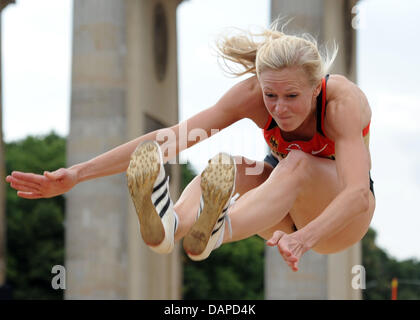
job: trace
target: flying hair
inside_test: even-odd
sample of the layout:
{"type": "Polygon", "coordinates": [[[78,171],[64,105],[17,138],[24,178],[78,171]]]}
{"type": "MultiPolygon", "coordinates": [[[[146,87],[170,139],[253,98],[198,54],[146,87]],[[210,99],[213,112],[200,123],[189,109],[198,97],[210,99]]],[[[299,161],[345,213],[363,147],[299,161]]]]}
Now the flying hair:
{"type": "Polygon", "coordinates": [[[304,33],[299,35],[287,34],[285,30],[287,25],[292,19],[284,22],[284,18],[277,18],[268,29],[264,29],[260,32],[256,33],[240,29],[235,29],[235,34],[231,32],[220,37],[216,43],[216,48],[219,59],[222,61],[222,66],[225,72],[234,76],[241,76],[250,73],[259,76],[262,71],[267,70],[281,70],[288,67],[301,67],[307,75],[310,82],[314,85],[319,81],[329,72],[338,53],[338,46],[334,40],[332,49],[325,47],[321,49],[315,37],[308,33],[304,33]]]}

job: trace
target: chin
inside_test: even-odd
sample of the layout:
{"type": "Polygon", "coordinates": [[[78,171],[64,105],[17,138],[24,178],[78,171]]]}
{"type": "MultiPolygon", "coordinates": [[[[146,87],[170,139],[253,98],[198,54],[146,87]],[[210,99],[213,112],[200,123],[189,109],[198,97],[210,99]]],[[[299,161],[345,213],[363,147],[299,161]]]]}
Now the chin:
{"type": "Polygon", "coordinates": [[[286,120],[287,121],[276,121],[280,129],[285,132],[291,132],[296,130],[299,126],[293,123],[291,123],[286,120]]]}
{"type": "Polygon", "coordinates": [[[291,132],[295,130],[296,129],[292,127],[279,125],[279,128],[284,132],[291,132]]]}

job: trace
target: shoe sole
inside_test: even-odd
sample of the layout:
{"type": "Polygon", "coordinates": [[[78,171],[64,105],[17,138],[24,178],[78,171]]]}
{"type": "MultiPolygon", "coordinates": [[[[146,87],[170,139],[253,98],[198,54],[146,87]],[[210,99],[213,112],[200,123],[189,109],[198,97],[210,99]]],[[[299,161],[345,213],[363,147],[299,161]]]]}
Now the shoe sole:
{"type": "Polygon", "coordinates": [[[159,174],[160,168],[160,160],[158,147],[152,142],[145,142],[137,147],[131,156],[129,166],[126,173],[128,188],[135,207],[140,224],[140,232],[145,243],[149,246],[157,246],[162,243],[165,237],[165,232],[164,227],[153,203],[151,198],[155,182],[159,174]]]}
{"type": "Polygon", "coordinates": [[[198,219],[185,237],[183,243],[184,249],[188,255],[199,255],[203,253],[206,248],[215,225],[219,217],[231,195],[234,185],[234,172],[235,170],[233,158],[225,154],[219,154],[210,160],[208,165],[201,175],[201,189],[204,203],[202,211],[198,219]]]}

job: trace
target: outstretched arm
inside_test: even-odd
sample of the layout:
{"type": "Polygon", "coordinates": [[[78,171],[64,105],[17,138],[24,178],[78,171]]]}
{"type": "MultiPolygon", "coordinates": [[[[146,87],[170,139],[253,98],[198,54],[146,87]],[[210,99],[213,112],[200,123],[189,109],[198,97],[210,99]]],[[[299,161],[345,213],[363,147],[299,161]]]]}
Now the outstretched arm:
{"type": "Polygon", "coordinates": [[[260,90],[254,78],[242,81],[233,87],[213,106],[174,126],[154,131],[132,140],[92,159],[75,165],[69,168],[61,168],[53,172],[45,172],[41,175],[31,173],[15,172],[5,178],[10,183],[11,187],[17,190],[17,195],[27,199],[50,198],[67,192],[78,183],[88,180],[124,172],[128,166],[131,155],[137,146],[144,141],[153,140],[165,145],[164,152],[164,162],[171,160],[179,153],[239,120],[250,116],[248,112],[256,101],[261,98],[260,90]],[[165,150],[173,150],[173,152],[165,152],[165,150]]]}

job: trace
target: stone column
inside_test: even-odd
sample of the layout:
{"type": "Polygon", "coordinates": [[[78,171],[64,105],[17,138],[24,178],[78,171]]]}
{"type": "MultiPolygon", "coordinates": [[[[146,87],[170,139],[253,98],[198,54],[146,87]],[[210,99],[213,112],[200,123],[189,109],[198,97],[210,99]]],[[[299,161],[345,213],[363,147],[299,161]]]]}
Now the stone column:
{"type": "MultiPolygon", "coordinates": [[[[88,160],[113,148],[127,140],[126,71],[126,9],[124,1],[101,0],[74,0],[71,118],[70,132],[67,144],[67,166],[88,160]]],[[[127,276],[127,230],[126,223],[128,206],[124,175],[120,174],[83,183],[77,186],[66,195],[66,253],[67,289],[65,293],[65,299],[122,299],[126,298],[127,276]]]]}
{"type": "MultiPolygon", "coordinates": [[[[142,0],[128,0],[127,5],[127,41],[128,45],[127,56],[127,105],[130,116],[127,120],[128,138],[130,139],[159,128],[171,126],[178,122],[177,48],[176,25],[176,9],[181,0],[142,0]]],[[[158,255],[145,246],[140,236],[138,222],[133,206],[130,205],[130,210],[127,222],[129,245],[128,249],[130,258],[128,267],[129,287],[128,298],[133,299],[181,299],[182,272],[180,260],[179,244],[176,245],[173,253],[169,255],[158,255]]],[[[170,175],[170,191],[174,203],[179,196],[180,176],[180,169],[178,165],[173,164],[165,166],[166,173],[170,175]]]]}
{"type": "MultiPolygon", "coordinates": [[[[339,46],[339,53],[332,69],[330,73],[336,73],[344,75],[353,82],[357,83],[357,78],[356,65],[357,61],[356,56],[356,31],[352,26],[352,20],[355,16],[352,13],[352,8],[357,4],[358,0],[325,0],[324,9],[325,17],[324,22],[325,40],[331,39],[335,39],[339,46]]],[[[339,253],[328,256],[328,299],[349,299],[358,300],[362,299],[362,293],[360,289],[353,289],[352,285],[352,277],[356,275],[352,273],[352,267],[356,265],[361,265],[362,259],[361,243],[359,242],[346,250],[339,253]]]]}
{"type": "MultiPolygon", "coordinates": [[[[352,266],[361,264],[361,247],[359,243],[346,250],[336,254],[328,255],[321,255],[311,251],[307,252],[301,259],[299,273],[293,273],[283,261],[275,248],[266,248],[265,285],[265,293],[266,299],[361,299],[361,291],[351,288],[352,266]]],[[[306,31],[316,37],[321,44],[325,44],[327,40],[335,40],[339,44],[340,50],[331,73],[343,74],[353,81],[356,81],[355,31],[352,27],[352,7],[358,2],[354,0],[283,0],[271,0],[271,16],[273,20],[279,16],[288,18],[295,17],[287,27],[288,31],[301,33],[306,31]]]]}
{"type": "Polygon", "coordinates": [[[1,0],[0,3],[0,175],[1,179],[0,184],[0,288],[5,284],[6,276],[6,238],[7,240],[6,231],[6,227],[5,202],[6,193],[5,192],[5,165],[4,167],[5,161],[3,143],[2,111],[2,72],[1,67],[2,63],[1,54],[2,49],[1,32],[1,23],[2,25],[1,14],[2,10],[10,3],[14,3],[14,0],[1,0]]]}
{"type": "Polygon", "coordinates": [[[272,300],[270,299],[279,300],[283,299],[288,300],[294,299],[299,300],[323,300],[328,298],[328,260],[326,256],[318,254],[312,251],[309,251],[303,255],[299,264],[299,271],[294,273],[287,265],[275,247],[270,247],[266,246],[265,255],[265,299],[272,300]]]}
{"type": "MultiPolygon", "coordinates": [[[[85,161],[158,127],[171,125],[177,122],[177,89],[175,11],[178,1],[127,0],[123,1],[105,0],[74,0],[74,7],[71,123],[67,149],[68,166],[85,161]],[[160,58],[155,66],[154,59],[157,54],[160,58]],[[160,9],[156,9],[157,3],[161,3],[160,9]]],[[[126,176],[122,174],[89,181],[75,187],[67,196],[66,227],[66,241],[67,299],[167,299],[180,297],[179,257],[177,251],[171,255],[161,256],[151,251],[142,243],[137,218],[126,185],[126,176]]],[[[172,168],[171,189],[173,198],[178,197],[179,174],[176,168],[172,168]]]]}

